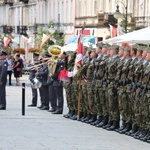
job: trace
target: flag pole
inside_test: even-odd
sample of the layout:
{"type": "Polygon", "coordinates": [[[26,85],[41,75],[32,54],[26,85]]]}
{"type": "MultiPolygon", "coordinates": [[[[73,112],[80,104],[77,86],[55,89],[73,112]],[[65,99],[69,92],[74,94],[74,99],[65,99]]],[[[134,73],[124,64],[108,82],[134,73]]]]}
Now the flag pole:
{"type": "MultiPolygon", "coordinates": [[[[82,80],[82,76],[80,75],[79,79],[79,83],[78,88],[79,89],[78,96],[78,106],[77,111],[78,109],[77,114],[77,120],[81,119],[80,118],[80,108],[81,104],[80,106],[81,102],[81,92],[82,88],[81,84],[82,80]]],[[[85,23],[85,21],[84,24],[82,27],[82,37],[84,33],[85,23]]]]}

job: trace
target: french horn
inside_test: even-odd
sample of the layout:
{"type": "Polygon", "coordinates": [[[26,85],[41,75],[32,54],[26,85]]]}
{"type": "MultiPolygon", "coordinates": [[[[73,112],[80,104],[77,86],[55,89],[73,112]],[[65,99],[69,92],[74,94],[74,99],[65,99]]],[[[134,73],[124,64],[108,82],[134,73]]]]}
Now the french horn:
{"type": "Polygon", "coordinates": [[[51,75],[55,73],[53,72],[55,72],[58,59],[59,56],[63,53],[62,49],[63,48],[57,45],[53,45],[48,48],[48,53],[52,56],[51,61],[51,63],[49,67],[49,72],[51,75]]]}

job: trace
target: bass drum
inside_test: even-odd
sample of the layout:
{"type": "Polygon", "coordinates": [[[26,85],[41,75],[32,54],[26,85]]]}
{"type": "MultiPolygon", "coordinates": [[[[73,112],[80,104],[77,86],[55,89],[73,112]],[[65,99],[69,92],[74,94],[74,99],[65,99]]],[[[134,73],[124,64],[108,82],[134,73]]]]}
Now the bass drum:
{"type": "Polygon", "coordinates": [[[40,82],[36,77],[32,79],[30,83],[31,83],[31,87],[34,89],[38,89],[39,88],[42,86],[42,82],[40,82]]]}

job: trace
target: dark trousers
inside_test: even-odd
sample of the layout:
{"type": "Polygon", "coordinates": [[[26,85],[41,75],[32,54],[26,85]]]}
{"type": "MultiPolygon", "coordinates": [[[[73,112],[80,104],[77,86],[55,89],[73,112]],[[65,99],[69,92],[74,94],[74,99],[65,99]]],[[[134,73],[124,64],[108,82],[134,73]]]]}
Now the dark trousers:
{"type": "Polygon", "coordinates": [[[57,109],[57,101],[56,94],[54,88],[52,84],[51,83],[48,87],[49,93],[49,101],[51,105],[52,108],[57,109]]]}
{"type": "Polygon", "coordinates": [[[5,106],[6,106],[6,90],[5,86],[6,88],[6,83],[2,83],[4,84],[0,85],[0,105],[5,106]]]}
{"type": "Polygon", "coordinates": [[[13,84],[11,82],[12,71],[7,71],[7,73],[9,80],[9,85],[13,84]]]}
{"type": "Polygon", "coordinates": [[[63,105],[64,101],[63,94],[63,86],[54,86],[55,94],[56,92],[57,104],[57,109],[58,111],[62,111],[63,113],[63,105]]]}
{"type": "Polygon", "coordinates": [[[49,90],[48,86],[43,86],[43,84],[41,88],[42,92],[42,105],[45,106],[49,106],[49,90]]]}
{"type": "Polygon", "coordinates": [[[37,100],[38,94],[37,89],[33,89],[31,86],[32,92],[32,104],[36,104],[37,106],[37,100]]]}

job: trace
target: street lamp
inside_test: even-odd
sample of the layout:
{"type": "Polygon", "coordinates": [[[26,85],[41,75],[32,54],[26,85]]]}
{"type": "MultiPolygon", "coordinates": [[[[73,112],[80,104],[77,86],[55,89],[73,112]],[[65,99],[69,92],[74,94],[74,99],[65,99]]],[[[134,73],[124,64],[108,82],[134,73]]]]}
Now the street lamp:
{"type": "MultiPolygon", "coordinates": [[[[126,11],[125,11],[125,33],[127,33],[127,24],[128,24],[128,0],[126,0],[126,6],[124,5],[124,3],[121,2],[120,3],[122,3],[122,4],[124,7],[126,11]]],[[[120,11],[119,11],[119,6],[118,5],[116,6],[117,9],[116,9],[116,12],[114,13],[114,16],[116,19],[118,19],[122,17],[122,14],[120,13],[120,11]]],[[[118,2],[119,2],[119,1],[118,2]]]]}

